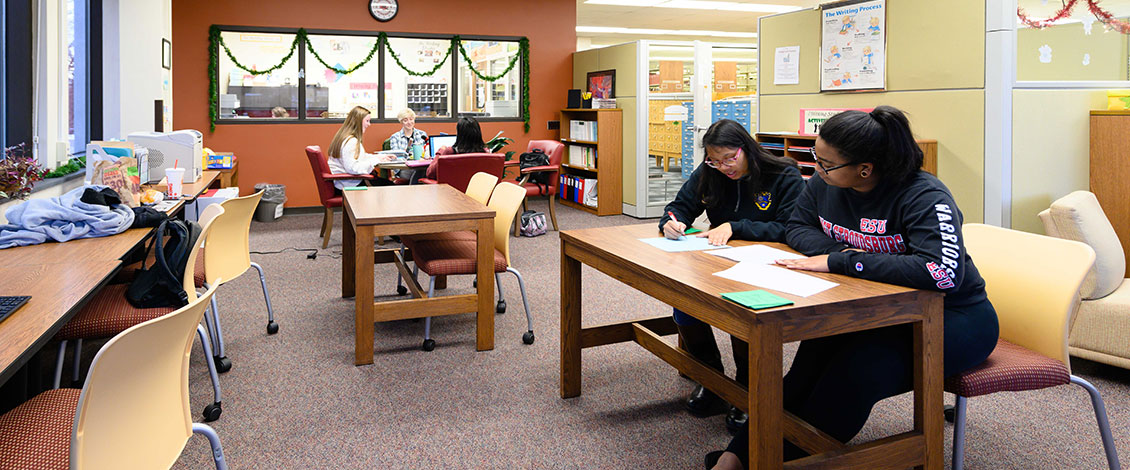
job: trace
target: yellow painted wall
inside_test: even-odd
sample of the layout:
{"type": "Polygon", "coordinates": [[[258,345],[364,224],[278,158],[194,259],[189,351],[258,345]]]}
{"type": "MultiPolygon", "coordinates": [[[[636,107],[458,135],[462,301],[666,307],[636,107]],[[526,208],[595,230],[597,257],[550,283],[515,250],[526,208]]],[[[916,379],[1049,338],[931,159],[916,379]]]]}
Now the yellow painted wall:
{"type": "Polygon", "coordinates": [[[1106,108],[1106,90],[1032,90],[1018,89],[1013,91],[1013,150],[1012,207],[1011,222],[1014,229],[1044,234],[1044,228],[1037,215],[1055,200],[1075,190],[1086,190],[1089,186],[1089,110],[1106,108]]]}
{"type": "Polygon", "coordinates": [[[938,176],[949,187],[968,222],[978,222],[984,219],[984,92],[985,28],[984,1],[950,0],[940,9],[938,3],[915,0],[888,0],[887,5],[887,91],[858,93],[819,93],[820,15],[815,9],[763,18],[760,24],[760,59],[761,94],[758,109],[762,131],[797,131],[800,108],[872,107],[883,104],[895,106],[907,112],[916,137],[938,140],[938,176]],[[773,55],[776,47],[801,45],[800,81],[798,85],[773,85],[773,55]]]}
{"type": "Polygon", "coordinates": [[[637,43],[625,44],[577,52],[573,53],[573,88],[585,90],[587,72],[606,70],[615,70],[615,95],[617,106],[622,109],[623,142],[622,155],[623,203],[636,205],[636,147],[637,73],[636,67],[637,43]]]}
{"type": "Polygon", "coordinates": [[[1114,31],[1105,32],[1101,23],[1095,22],[1090,35],[1085,35],[1082,23],[1058,25],[1039,30],[1030,28],[1017,29],[1017,79],[1025,81],[1105,80],[1127,80],[1127,37],[1114,31]],[[1052,50],[1051,63],[1040,63],[1039,58],[1039,48],[1047,44],[1052,50]],[[1089,65],[1082,65],[1085,52],[1090,55],[1089,65]]]}

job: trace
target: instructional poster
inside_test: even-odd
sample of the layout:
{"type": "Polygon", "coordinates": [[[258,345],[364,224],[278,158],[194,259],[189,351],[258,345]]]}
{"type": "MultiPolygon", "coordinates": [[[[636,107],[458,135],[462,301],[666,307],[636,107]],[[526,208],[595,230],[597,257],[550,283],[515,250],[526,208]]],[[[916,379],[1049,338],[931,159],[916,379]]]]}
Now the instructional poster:
{"type": "Polygon", "coordinates": [[[820,62],[821,70],[821,91],[835,91],[885,88],[885,45],[886,29],[884,0],[867,0],[836,3],[824,7],[821,12],[822,26],[822,42],[820,62]]]}

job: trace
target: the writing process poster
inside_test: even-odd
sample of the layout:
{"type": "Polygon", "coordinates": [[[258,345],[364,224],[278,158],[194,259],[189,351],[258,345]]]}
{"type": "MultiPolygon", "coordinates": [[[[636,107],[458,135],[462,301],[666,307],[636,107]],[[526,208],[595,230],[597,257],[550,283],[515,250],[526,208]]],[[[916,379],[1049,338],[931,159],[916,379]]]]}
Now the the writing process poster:
{"type": "Polygon", "coordinates": [[[834,91],[885,88],[885,45],[886,29],[884,0],[870,0],[836,4],[822,8],[822,45],[820,62],[821,70],[821,91],[834,91]]]}

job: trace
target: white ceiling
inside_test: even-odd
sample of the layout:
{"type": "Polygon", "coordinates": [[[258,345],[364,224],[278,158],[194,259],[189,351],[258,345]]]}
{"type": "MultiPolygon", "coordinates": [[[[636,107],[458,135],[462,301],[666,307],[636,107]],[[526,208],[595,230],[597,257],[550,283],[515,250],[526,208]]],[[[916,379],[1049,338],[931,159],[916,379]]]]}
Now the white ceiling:
{"type": "MultiPolygon", "coordinates": [[[[773,13],[685,9],[680,8],[641,7],[586,4],[586,0],[577,0],[577,26],[586,26],[659,29],[739,32],[756,33],[758,17],[773,13]]],[[[643,39],[682,41],[698,40],[702,41],[749,44],[756,44],[757,38],[735,38],[706,36],[644,35],[577,32],[579,49],[617,44],[643,39]]],[[[821,4],[816,0],[727,0],[736,3],[755,3],[810,8],[821,4]]]]}

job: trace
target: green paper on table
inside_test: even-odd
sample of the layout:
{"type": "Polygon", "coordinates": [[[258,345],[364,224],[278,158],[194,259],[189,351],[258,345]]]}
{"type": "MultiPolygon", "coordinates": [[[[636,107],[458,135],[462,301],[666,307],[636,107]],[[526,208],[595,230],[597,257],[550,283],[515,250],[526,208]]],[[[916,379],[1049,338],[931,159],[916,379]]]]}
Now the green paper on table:
{"type": "Polygon", "coordinates": [[[344,191],[348,191],[365,190],[368,188],[364,186],[353,186],[355,187],[351,187],[343,188],[344,191]]]}
{"type": "Polygon", "coordinates": [[[684,232],[685,235],[688,235],[702,232],[702,230],[697,228],[687,228],[684,232]]]}
{"type": "Polygon", "coordinates": [[[768,292],[764,290],[754,290],[750,291],[727,293],[722,293],[721,296],[725,299],[734,302],[752,309],[763,309],[789,305],[794,303],[787,299],[768,292]]]}

